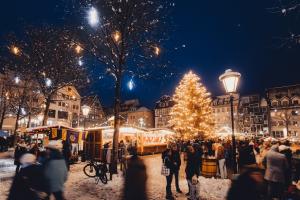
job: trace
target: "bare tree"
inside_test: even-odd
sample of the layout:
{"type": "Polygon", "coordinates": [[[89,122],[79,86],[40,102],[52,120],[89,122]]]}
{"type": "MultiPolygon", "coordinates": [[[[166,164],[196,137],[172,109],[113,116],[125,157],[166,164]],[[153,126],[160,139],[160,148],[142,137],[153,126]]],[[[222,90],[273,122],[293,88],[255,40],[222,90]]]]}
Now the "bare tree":
{"type": "Polygon", "coordinates": [[[164,40],[168,38],[167,30],[169,26],[168,22],[171,17],[169,15],[170,8],[175,4],[167,0],[134,0],[126,1],[104,0],[87,1],[84,6],[89,7],[88,16],[88,22],[92,28],[83,28],[86,26],[80,26],[81,42],[81,47],[89,52],[100,62],[106,73],[114,77],[115,90],[114,109],[114,125],[113,148],[113,168],[116,173],[119,134],[120,124],[120,115],[121,93],[122,79],[125,74],[138,77],[150,77],[152,73],[157,75],[164,74],[167,65],[159,63],[162,48],[161,46],[164,40]]]}
{"type": "Polygon", "coordinates": [[[0,90],[1,88],[0,95],[0,129],[2,129],[4,120],[7,116],[7,115],[10,111],[11,106],[12,90],[13,82],[8,74],[4,73],[2,73],[0,79],[0,90]]]}
{"type": "Polygon", "coordinates": [[[283,110],[279,112],[276,112],[275,116],[280,120],[283,121],[285,127],[287,132],[287,135],[289,135],[289,126],[292,125],[294,117],[297,116],[297,113],[294,111],[286,109],[283,110]]]}
{"type": "Polygon", "coordinates": [[[276,38],[280,43],[279,47],[289,47],[293,46],[298,45],[300,44],[300,32],[298,24],[299,24],[300,5],[300,1],[298,0],[275,0],[275,5],[272,7],[267,9],[272,13],[278,15],[282,17],[284,22],[287,24],[287,30],[285,35],[283,36],[277,36],[276,38]]]}
{"type": "MultiPolygon", "coordinates": [[[[69,86],[81,87],[85,85],[87,80],[86,71],[78,62],[79,56],[76,51],[76,46],[74,46],[73,38],[71,32],[66,29],[58,28],[45,27],[41,28],[29,28],[24,35],[22,40],[14,38],[10,40],[9,48],[12,53],[8,58],[9,62],[7,62],[8,68],[16,72],[20,73],[21,79],[24,80],[24,88],[28,88],[32,83],[36,84],[38,91],[44,98],[43,125],[47,124],[48,115],[50,104],[51,102],[55,101],[55,94],[62,88],[69,86]]],[[[25,96],[21,95],[20,103],[23,107],[25,96]]],[[[17,116],[20,111],[20,105],[18,108],[17,116]]],[[[23,94],[29,91],[23,90],[23,94]]]]}

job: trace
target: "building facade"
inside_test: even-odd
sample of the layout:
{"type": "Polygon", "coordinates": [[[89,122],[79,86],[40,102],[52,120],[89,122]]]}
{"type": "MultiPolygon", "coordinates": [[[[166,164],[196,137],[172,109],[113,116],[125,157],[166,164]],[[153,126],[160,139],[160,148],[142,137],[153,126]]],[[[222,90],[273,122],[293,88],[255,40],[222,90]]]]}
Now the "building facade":
{"type": "MultiPolygon", "coordinates": [[[[228,95],[223,95],[221,96],[217,96],[213,98],[212,103],[213,112],[214,124],[214,131],[217,136],[226,136],[231,135],[232,131],[231,109],[230,102],[230,96],[228,95]]],[[[235,132],[239,131],[238,130],[238,112],[239,98],[239,94],[235,94],[233,95],[234,101],[233,99],[234,119],[235,119],[234,128],[235,132]]]]}
{"type": "Polygon", "coordinates": [[[300,133],[300,92],[300,84],[296,85],[287,86],[271,88],[266,90],[266,94],[269,108],[270,123],[269,127],[271,136],[279,138],[288,137],[298,137],[299,139],[300,133]]]}
{"type": "Polygon", "coordinates": [[[167,95],[163,95],[156,103],[155,110],[155,128],[167,128],[171,126],[171,124],[169,124],[171,117],[170,115],[171,109],[174,105],[175,104],[171,97],[167,95]]]}
{"type": "Polygon", "coordinates": [[[141,107],[137,109],[138,110],[128,112],[127,117],[127,124],[130,125],[143,128],[154,128],[154,122],[153,111],[145,107],[141,107]]]}
{"type": "MultiPolygon", "coordinates": [[[[78,127],[79,118],[80,110],[80,100],[81,102],[80,96],[75,87],[71,86],[67,86],[58,90],[55,95],[54,95],[49,107],[47,125],[60,125],[70,127],[78,127]]],[[[19,128],[24,128],[28,127],[29,128],[34,127],[41,126],[44,116],[43,112],[45,107],[43,95],[37,91],[33,97],[31,101],[32,104],[30,108],[22,108],[23,115],[18,122],[19,124],[19,128]]],[[[10,130],[14,130],[15,125],[16,121],[16,115],[10,113],[4,120],[3,129],[10,130]]]]}
{"type": "Polygon", "coordinates": [[[96,95],[92,95],[94,96],[89,96],[82,98],[81,102],[81,106],[86,105],[90,107],[90,111],[87,117],[83,116],[82,110],[80,110],[80,127],[96,127],[101,125],[105,120],[105,116],[99,97],[96,95]]]}
{"type": "Polygon", "coordinates": [[[248,135],[256,136],[261,135],[266,135],[268,132],[268,110],[267,103],[265,99],[260,97],[260,95],[256,94],[253,95],[241,96],[239,101],[238,114],[238,126],[239,132],[248,135]]]}

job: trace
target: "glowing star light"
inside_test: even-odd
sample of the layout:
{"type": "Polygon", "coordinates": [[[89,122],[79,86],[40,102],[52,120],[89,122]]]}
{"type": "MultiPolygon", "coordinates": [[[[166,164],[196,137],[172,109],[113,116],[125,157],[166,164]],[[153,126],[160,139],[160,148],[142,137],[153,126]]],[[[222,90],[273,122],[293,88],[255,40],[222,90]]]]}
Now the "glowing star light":
{"type": "Polygon", "coordinates": [[[51,79],[48,78],[47,77],[45,82],[47,87],[49,87],[53,84],[52,83],[51,79]]]}
{"type": "Polygon", "coordinates": [[[99,15],[97,9],[93,7],[91,7],[88,11],[88,15],[87,19],[88,17],[88,21],[90,25],[90,26],[95,27],[99,24],[99,15]]]}
{"type": "Polygon", "coordinates": [[[121,38],[121,33],[119,31],[115,31],[113,34],[113,38],[115,42],[119,42],[121,38]]]}
{"type": "Polygon", "coordinates": [[[15,79],[14,79],[16,84],[18,84],[20,82],[20,78],[19,77],[15,77],[15,79]]]}
{"type": "Polygon", "coordinates": [[[133,90],[134,86],[134,83],[132,79],[127,83],[128,88],[130,91],[133,90]]]}
{"type": "Polygon", "coordinates": [[[20,51],[20,49],[18,47],[14,46],[11,47],[11,52],[16,55],[19,55],[20,51]]]}
{"type": "Polygon", "coordinates": [[[75,52],[78,54],[80,54],[82,52],[83,48],[79,45],[78,44],[75,48],[75,52]]]}
{"type": "Polygon", "coordinates": [[[161,51],[159,47],[155,46],[157,47],[154,47],[154,53],[157,57],[159,55],[161,51]]]}
{"type": "Polygon", "coordinates": [[[78,62],[79,66],[82,66],[83,64],[83,62],[80,58],[78,62]]]}

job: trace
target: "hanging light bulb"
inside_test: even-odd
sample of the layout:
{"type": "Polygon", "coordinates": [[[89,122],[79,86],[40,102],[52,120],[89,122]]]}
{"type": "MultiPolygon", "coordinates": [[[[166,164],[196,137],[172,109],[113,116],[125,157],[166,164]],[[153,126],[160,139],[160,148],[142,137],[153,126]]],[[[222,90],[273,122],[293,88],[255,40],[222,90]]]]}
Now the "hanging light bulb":
{"type": "Polygon", "coordinates": [[[133,90],[134,86],[134,83],[132,79],[130,79],[130,80],[127,84],[128,88],[130,91],[133,90]]]}
{"type": "Polygon", "coordinates": [[[119,42],[121,39],[121,33],[119,31],[115,31],[113,34],[113,38],[115,42],[119,42]]]}
{"type": "Polygon", "coordinates": [[[20,80],[20,78],[19,77],[15,77],[14,79],[16,84],[19,84],[20,80]]]}
{"type": "Polygon", "coordinates": [[[75,50],[76,53],[79,54],[81,53],[83,49],[80,45],[76,45],[75,50]]]}
{"type": "Polygon", "coordinates": [[[47,78],[46,78],[45,82],[47,87],[49,87],[53,84],[52,83],[51,79],[47,78]]]}
{"type": "Polygon", "coordinates": [[[88,17],[87,15],[88,21],[88,23],[91,25],[89,26],[96,27],[99,23],[99,15],[97,9],[93,7],[91,7],[88,11],[88,17]]]}
{"type": "Polygon", "coordinates": [[[160,54],[161,50],[158,46],[155,46],[154,49],[154,54],[157,56],[160,54]]]}

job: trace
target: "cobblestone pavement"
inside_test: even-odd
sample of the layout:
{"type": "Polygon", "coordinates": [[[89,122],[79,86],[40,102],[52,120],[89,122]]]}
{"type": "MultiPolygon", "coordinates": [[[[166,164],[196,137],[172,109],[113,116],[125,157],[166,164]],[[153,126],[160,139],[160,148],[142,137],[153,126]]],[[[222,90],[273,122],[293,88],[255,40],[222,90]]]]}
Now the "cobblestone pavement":
{"type": "MultiPolygon", "coordinates": [[[[65,192],[66,198],[70,200],[74,199],[81,200],[92,200],[96,199],[105,200],[117,200],[121,199],[123,186],[123,177],[121,173],[113,176],[113,180],[108,182],[108,184],[104,185],[100,182],[97,186],[94,179],[85,176],[82,170],[85,163],[79,163],[81,164],[72,165],[67,183],[65,185],[65,192]]],[[[147,183],[147,192],[150,200],[160,200],[165,199],[165,193],[166,179],[160,174],[161,166],[161,162],[160,155],[155,155],[149,156],[142,157],[146,165],[148,178],[147,183]]],[[[210,179],[206,179],[200,176],[200,186],[202,199],[211,200],[221,200],[225,199],[226,192],[230,184],[230,180],[210,179]]],[[[182,166],[180,174],[180,186],[184,194],[176,194],[174,182],[172,185],[173,192],[177,200],[184,200],[188,199],[184,195],[187,191],[187,184],[184,175],[184,166],[182,166]]],[[[0,200],[5,200],[11,183],[11,179],[0,180],[0,200]]]]}

